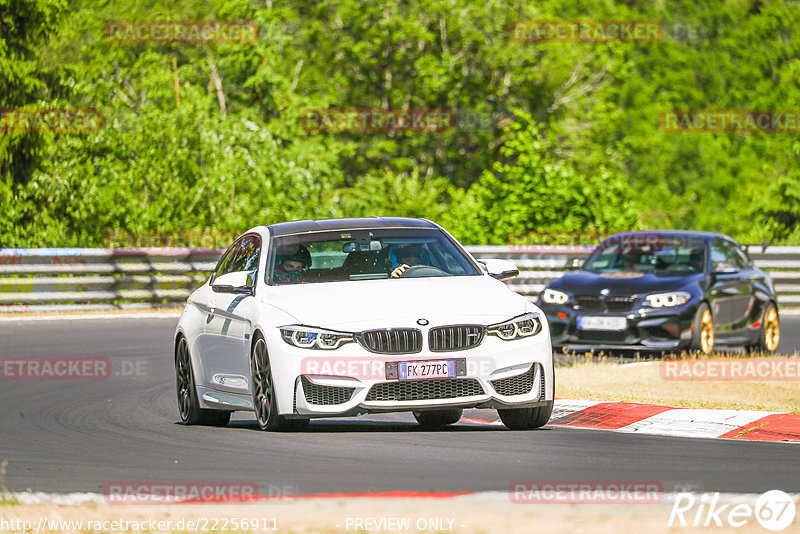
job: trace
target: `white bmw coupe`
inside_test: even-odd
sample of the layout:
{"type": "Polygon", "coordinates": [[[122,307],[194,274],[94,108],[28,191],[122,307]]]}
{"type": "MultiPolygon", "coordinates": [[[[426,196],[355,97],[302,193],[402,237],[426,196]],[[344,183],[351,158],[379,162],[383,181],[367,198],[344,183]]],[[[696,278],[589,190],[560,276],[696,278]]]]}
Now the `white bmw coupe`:
{"type": "Polygon", "coordinates": [[[207,282],[190,295],[175,332],[174,349],[178,404],[182,421],[187,424],[227,425],[233,411],[253,411],[262,430],[300,430],[313,418],[351,416],[367,413],[410,411],[422,426],[440,426],[458,422],[464,408],[496,408],[503,423],[511,429],[532,429],[547,424],[552,411],[554,394],[553,355],[547,319],[540,309],[499,281],[519,275],[513,263],[502,260],[477,261],[443,228],[425,219],[377,218],[309,220],[255,227],[239,237],[222,256],[207,282]]]}

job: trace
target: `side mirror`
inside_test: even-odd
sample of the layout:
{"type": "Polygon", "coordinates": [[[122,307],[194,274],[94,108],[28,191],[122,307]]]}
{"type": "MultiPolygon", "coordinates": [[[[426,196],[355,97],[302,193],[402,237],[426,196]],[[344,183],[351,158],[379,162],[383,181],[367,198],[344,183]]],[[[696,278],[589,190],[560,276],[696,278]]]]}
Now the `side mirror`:
{"type": "Polygon", "coordinates": [[[572,257],[567,259],[566,268],[570,270],[578,270],[582,268],[586,259],[582,257],[572,257]]]}
{"type": "Polygon", "coordinates": [[[719,262],[715,264],[713,273],[718,274],[726,274],[737,273],[738,269],[733,263],[727,262],[719,262]]]}
{"type": "Polygon", "coordinates": [[[245,271],[239,271],[228,273],[215,278],[212,284],[212,291],[219,293],[232,293],[253,295],[254,291],[254,280],[251,272],[245,271]]]}
{"type": "Polygon", "coordinates": [[[482,260],[482,262],[486,268],[487,273],[494,278],[503,281],[517,277],[519,274],[519,270],[513,262],[507,260],[495,259],[482,260]]]}

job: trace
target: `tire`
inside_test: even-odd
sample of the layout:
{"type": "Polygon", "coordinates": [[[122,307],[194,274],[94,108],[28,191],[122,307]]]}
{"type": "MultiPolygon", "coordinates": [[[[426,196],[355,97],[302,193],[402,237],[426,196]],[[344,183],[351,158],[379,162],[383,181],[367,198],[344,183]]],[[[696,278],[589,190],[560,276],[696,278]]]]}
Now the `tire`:
{"type": "MultiPolygon", "coordinates": [[[[530,408],[512,409],[498,409],[498,414],[501,420],[506,427],[513,430],[526,430],[539,428],[547,424],[552,414],[554,405],[554,401],[552,400],[547,402],[544,406],[530,408]]],[[[555,380],[554,361],[552,367],[553,395],[555,398],[555,380]]]]}
{"type": "Polygon", "coordinates": [[[755,344],[744,347],[748,353],[774,353],[780,342],[780,323],[777,308],[773,302],[769,302],[766,307],[761,323],[761,327],[758,339],[755,344]]]}
{"type": "Polygon", "coordinates": [[[225,426],[229,423],[232,411],[205,409],[200,407],[187,343],[184,337],[179,338],[175,353],[176,389],[180,416],[184,424],[191,425],[225,426]]]}
{"type": "Polygon", "coordinates": [[[526,430],[538,428],[544,426],[549,420],[553,410],[554,401],[547,401],[546,405],[530,408],[508,409],[499,409],[497,410],[501,420],[507,428],[514,430],[526,430]]]}
{"type": "Polygon", "coordinates": [[[254,338],[251,354],[251,373],[253,396],[253,402],[258,428],[263,431],[299,431],[306,427],[309,421],[308,419],[288,419],[278,414],[272,374],[265,339],[258,333],[254,338]]]}
{"type": "Polygon", "coordinates": [[[454,408],[456,409],[448,409],[428,411],[414,411],[413,414],[418,423],[424,427],[436,427],[450,425],[459,421],[463,413],[462,409],[454,408]]]}
{"type": "Polygon", "coordinates": [[[714,330],[713,317],[710,309],[707,303],[703,302],[698,308],[693,325],[692,340],[690,346],[690,350],[699,352],[705,355],[709,355],[713,352],[714,344],[714,330]]]}

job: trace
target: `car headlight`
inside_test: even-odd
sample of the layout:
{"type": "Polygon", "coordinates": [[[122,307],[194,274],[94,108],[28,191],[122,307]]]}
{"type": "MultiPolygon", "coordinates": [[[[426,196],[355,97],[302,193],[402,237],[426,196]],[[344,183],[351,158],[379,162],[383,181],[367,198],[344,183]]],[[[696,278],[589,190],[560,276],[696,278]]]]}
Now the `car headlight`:
{"type": "Polygon", "coordinates": [[[563,304],[568,303],[569,297],[566,293],[548,288],[549,289],[545,289],[542,295],[542,299],[545,303],[552,304],[563,304]]]}
{"type": "Polygon", "coordinates": [[[679,306],[688,302],[691,298],[691,294],[684,291],[661,293],[648,295],[645,297],[649,305],[654,308],[679,306]]]}
{"type": "Polygon", "coordinates": [[[527,337],[537,334],[542,330],[542,324],[537,314],[533,313],[528,313],[504,322],[488,326],[487,331],[488,334],[497,336],[504,340],[510,341],[518,338],[527,337]]]}
{"type": "Polygon", "coordinates": [[[301,348],[331,350],[336,349],[342,345],[354,341],[354,335],[350,333],[333,331],[299,325],[293,325],[279,328],[284,341],[293,346],[301,348]]]}

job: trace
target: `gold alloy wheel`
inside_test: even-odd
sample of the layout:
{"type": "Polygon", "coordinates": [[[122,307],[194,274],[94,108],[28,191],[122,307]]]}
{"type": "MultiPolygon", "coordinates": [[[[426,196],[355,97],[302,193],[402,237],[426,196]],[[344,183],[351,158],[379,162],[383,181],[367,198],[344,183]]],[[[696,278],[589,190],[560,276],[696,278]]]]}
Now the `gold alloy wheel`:
{"type": "Polygon", "coordinates": [[[705,354],[709,354],[712,352],[714,344],[714,336],[713,321],[710,309],[706,308],[703,312],[701,319],[701,335],[700,339],[701,351],[705,354]]]}
{"type": "Polygon", "coordinates": [[[769,306],[765,317],[763,326],[764,332],[764,346],[768,351],[773,352],[777,349],[780,341],[780,329],[778,315],[776,308],[773,306],[769,306]]]}

